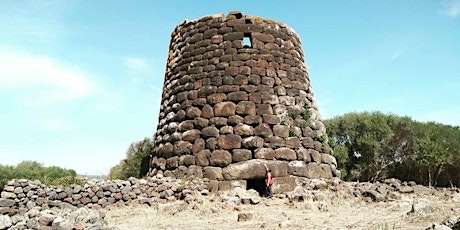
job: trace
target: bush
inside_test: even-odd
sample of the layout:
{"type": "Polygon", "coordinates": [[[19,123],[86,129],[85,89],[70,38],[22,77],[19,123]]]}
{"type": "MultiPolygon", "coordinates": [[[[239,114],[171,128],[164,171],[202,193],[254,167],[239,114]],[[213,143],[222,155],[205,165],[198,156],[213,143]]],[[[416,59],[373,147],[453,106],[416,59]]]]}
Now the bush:
{"type": "Polygon", "coordinates": [[[59,184],[59,179],[63,177],[74,178],[76,179],[76,172],[73,170],[65,169],[55,166],[48,167],[44,167],[43,164],[33,161],[23,161],[16,165],[17,166],[0,165],[0,188],[4,189],[3,188],[9,180],[17,179],[39,180],[43,183],[48,185],[55,184],[55,185],[59,184]]]}
{"type": "Polygon", "coordinates": [[[141,178],[141,177],[145,176],[149,169],[149,165],[150,157],[153,153],[154,141],[149,138],[144,138],[144,140],[137,142],[131,144],[128,149],[126,153],[126,159],[120,161],[120,163],[111,168],[110,173],[109,171],[108,179],[118,179],[125,180],[131,177],[141,178]]]}
{"type": "Polygon", "coordinates": [[[72,176],[67,176],[59,178],[58,178],[50,183],[52,185],[61,185],[65,187],[69,187],[70,185],[74,184],[82,186],[87,182],[87,179],[79,178],[72,176]]]}

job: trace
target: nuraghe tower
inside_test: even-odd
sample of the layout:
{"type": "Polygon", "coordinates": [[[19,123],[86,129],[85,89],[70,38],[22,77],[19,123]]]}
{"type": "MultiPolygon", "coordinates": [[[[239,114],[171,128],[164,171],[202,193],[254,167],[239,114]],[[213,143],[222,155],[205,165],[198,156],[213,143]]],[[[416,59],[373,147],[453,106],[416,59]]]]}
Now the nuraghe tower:
{"type": "Polygon", "coordinates": [[[329,178],[340,175],[335,158],[331,154],[325,127],[321,120],[310,82],[299,37],[291,28],[284,24],[268,19],[245,15],[235,11],[225,15],[221,14],[208,16],[192,21],[184,21],[172,31],[166,69],[158,125],[155,138],[154,156],[151,161],[150,175],[161,173],[167,176],[185,177],[190,176],[209,178],[216,189],[224,189],[232,186],[255,187],[262,186],[265,173],[264,163],[270,168],[275,178],[274,191],[292,190],[295,182],[302,178],[329,178]]]}

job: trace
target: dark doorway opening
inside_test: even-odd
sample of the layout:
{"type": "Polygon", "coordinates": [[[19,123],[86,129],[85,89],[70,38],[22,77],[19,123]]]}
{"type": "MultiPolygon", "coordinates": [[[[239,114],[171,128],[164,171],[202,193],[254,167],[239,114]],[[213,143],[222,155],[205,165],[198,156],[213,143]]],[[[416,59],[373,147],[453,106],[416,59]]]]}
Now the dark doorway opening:
{"type": "Polygon", "coordinates": [[[256,190],[259,194],[260,196],[264,196],[266,193],[266,189],[265,180],[263,179],[255,179],[251,180],[247,180],[247,190],[252,189],[256,190]]]}

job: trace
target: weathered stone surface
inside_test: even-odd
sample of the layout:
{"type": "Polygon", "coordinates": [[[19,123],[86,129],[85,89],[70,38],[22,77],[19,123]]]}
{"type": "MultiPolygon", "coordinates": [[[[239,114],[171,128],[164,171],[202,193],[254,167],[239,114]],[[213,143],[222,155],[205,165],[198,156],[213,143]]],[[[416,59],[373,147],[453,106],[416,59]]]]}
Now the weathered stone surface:
{"type": "Polygon", "coordinates": [[[0,198],[0,207],[11,207],[15,204],[14,200],[10,199],[2,198],[0,198]]]}
{"type": "Polygon", "coordinates": [[[217,104],[216,104],[214,108],[214,112],[215,116],[230,116],[235,115],[236,105],[235,103],[231,102],[221,102],[217,104]]]}
{"type": "Polygon", "coordinates": [[[242,146],[246,148],[259,148],[263,147],[264,141],[264,139],[260,137],[254,136],[250,136],[252,137],[247,137],[242,140],[242,146]]]}
{"type": "Polygon", "coordinates": [[[269,148],[257,148],[254,153],[254,157],[257,159],[262,159],[271,160],[275,159],[275,151],[273,149],[269,148]]]}
{"type": "Polygon", "coordinates": [[[258,179],[265,178],[266,168],[265,170],[264,163],[272,170],[273,177],[283,177],[288,175],[287,170],[287,163],[282,161],[270,161],[258,159],[252,159],[247,161],[235,163],[229,165],[223,169],[224,178],[227,180],[237,180],[258,179]]]}
{"type": "Polygon", "coordinates": [[[289,136],[289,127],[285,125],[275,125],[273,128],[273,134],[280,137],[284,137],[285,138],[289,136]]]}
{"type": "Polygon", "coordinates": [[[312,178],[320,178],[322,171],[322,169],[320,165],[316,163],[308,163],[307,166],[307,176],[305,177],[312,178]]]}
{"type": "Polygon", "coordinates": [[[204,107],[203,105],[201,116],[204,118],[210,118],[214,117],[214,111],[213,107],[209,105],[205,105],[204,107]]]}
{"type": "Polygon", "coordinates": [[[313,149],[309,149],[310,155],[312,162],[322,163],[320,162],[322,162],[322,158],[321,154],[317,151],[313,149]]]}
{"type": "Polygon", "coordinates": [[[236,135],[245,136],[249,136],[254,135],[254,128],[252,126],[245,124],[239,124],[234,127],[234,132],[236,135]]]}
{"type": "Polygon", "coordinates": [[[249,115],[244,117],[244,123],[250,125],[258,124],[262,123],[262,117],[257,115],[249,115]]]}
{"type": "Polygon", "coordinates": [[[9,217],[11,216],[5,215],[0,215],[0,229],[7,229],[12,226],[13,223],[11,218],[9,217]]]}
{"type": "Polygon", "coordinates": [[[255,103],[250,101],[242,101],[238,103],[235,110],[237,114],[242,115],[254,115],[256,114],[256,110],[255,103]]]}
{"type": "Polygon", "coordinates": [[[228,165],[232,162],[232,156],[228,151],[224,150],[214,150],[211,154],[210,161],[210,165],[215,166],[224,167],[228,165]]]}
{"type": "Polygon", "coordinates": [[[275,177],[274,179],[274,183],[272,189],[273,189],[273,193],[276,194],[288,192],[293,191],[296,186],[295,178],[291,177],[275,177]]]}
{"type": "Polygon", "coordinates": [[[321,154],[321,160],[322,158],[321,162],[324,163],[333,165],[337,167],[337,162],[335,157],[329,154],[323,154],[325,153],[321,154]]]}
{"type": "Polygon", "coordinates": [[[307,165],[304,161],[290,161],[288,165],[288,174],[298,176],[306,177],[308,176],[308,172],[307,165]]]}
{"type": "Polygon", "coordinates": [[[220,167],[214,167],[208,166],[203,168],[203,177],[206,178],[213,180],[223,180],[222,168],[220,167]]]}
{"type": "Polygon", "coordinates": [[[295,151],[289,148],[283,147],[282,147],[275,150],[275,155],[276,159],[287,160],[295,160],[297,159],[297,155],[295,151]]]}
{"type": "Polygon", "coordinates": [[[269,137],[273,135],[272,131],[269,125],[264,123],[261,124],[254,128],[254,134],[261,137],[269,137]]]}
{"type": "Polygon", "coordinates": [[[263,117],[263,121],[265,124],[274,125],[279,124],[280,122],[280,118],[278,116],[274,115],[263,114],[262,117],[263,117]]]}
{"type": "Polygon", "coordinates": [[[295,149],[299,148],[301,145],[301,143],[298,137],[288,137],[286,138],[285,139],[286,147],[290,148],[295,149]]]}
{"type": "Polygon", "coordinates": [[[216,127],[212,126],[208,126],[210,127],[203,128],[201,131],[201,134],[205,137],[218,137],[219,135],[219,131],[216,127]]]}
{"type": "Polygon", "coordinates": [[[256,114],[259,115],[273,115],[273,110],[271,105],[269,104],[259,104],[258,103],[257,108],[256,114]]]}
{"type": "Polygon", "coordinates": [[[242,213],[238,213],[237,220],[239,222],[248,221],[253,219],[254,217],[254,213],[250,212],[244,212],[242,213]]]}
{"type": "Polygon", "coordinates": [[[193,141],[200,137],[201,132],[199,130],[193,129],[192,130],[188,130],[183,133],[183,135],[182,139],[185,141],[193,141]]]}
{"type": "Polygon", "coordinates": [[[196,164],[200,166],[208,166],[209,164],[209,158],[211,155],[211,154],[210,150],[203,150],[199,152],[198,152],[195,159],[196,164]]]}
{"type": "Polygon", "coordinates": [[[252,152],[250,150],[244,149],[234,149],[232,155],[232,160],[233,162],[237,162],[249,160],[252,158],[252,152]]]}
{"type": "Polygon", "coordinates": [[[241,145],[242,139],[239,135],[233,134],[230,134],[226,135],[221,135],[218,137],[218,141],[217,146],[218,144],[219,148],[226,149],[236,149],[241,148],[241,145]]]}

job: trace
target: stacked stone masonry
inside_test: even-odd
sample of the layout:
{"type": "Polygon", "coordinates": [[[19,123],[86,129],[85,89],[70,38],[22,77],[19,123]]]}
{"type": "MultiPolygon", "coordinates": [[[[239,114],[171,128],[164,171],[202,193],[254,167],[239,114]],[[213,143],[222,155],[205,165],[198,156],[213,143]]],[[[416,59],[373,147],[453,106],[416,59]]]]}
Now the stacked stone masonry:
{"type": "Polygon", "coordinates": [[[161,174],[169,176],[190,176],[203,177],[219,181],[260,179],[265,177],[264,163],[272,170],[275,177],[300,176],[310,178],[329,178],[340,175],[335,158],[331,154],[325,127],[322,121],[315,101],[306,66],[300,40],[294,31],[284,24],[268,19],[245,15],[235,11],[226,15],[222,14],[204,17],[197,20],[183,22],[172,32],[155,143],[154,155],[151,161],[150,175],[161,174]]]}

